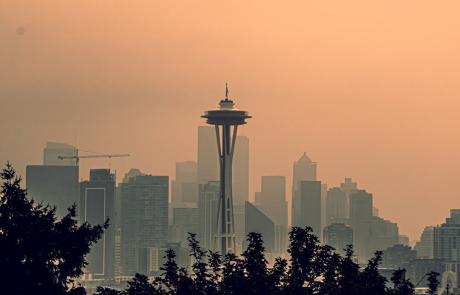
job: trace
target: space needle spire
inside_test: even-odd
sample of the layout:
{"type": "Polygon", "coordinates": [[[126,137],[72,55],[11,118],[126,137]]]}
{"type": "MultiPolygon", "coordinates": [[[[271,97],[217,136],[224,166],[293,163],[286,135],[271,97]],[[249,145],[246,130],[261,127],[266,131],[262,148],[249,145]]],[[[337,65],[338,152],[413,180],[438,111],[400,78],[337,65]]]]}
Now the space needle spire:
{"type": "Polygon", "coordinates": [[[220,168],[220,193],[217,216],[215,221],[217,225],[213,241],[213,251],[219,251],[224,258],[227,253],[235,253],[236,251],[232,190],[232,165],[233,157],[236,141],[237,129],[238,125],[246,124],[246,119],[251,118],[246,111],[235,109],[233,101],[228,99],[228,87],[226,82],[226,95],[225,100],[220,101],[218,109],[206,111],[202,118],[207,119],[206,123],[215,126],[218,151],[220,168]]]}

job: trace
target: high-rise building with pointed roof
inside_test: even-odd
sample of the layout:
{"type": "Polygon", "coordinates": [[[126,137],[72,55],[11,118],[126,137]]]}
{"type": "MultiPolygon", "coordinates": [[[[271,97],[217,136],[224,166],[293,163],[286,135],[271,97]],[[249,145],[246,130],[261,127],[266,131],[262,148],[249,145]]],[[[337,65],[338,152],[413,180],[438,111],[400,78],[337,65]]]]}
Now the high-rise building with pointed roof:
{"type": "Polygon", "coordinates": [[[293,188],[296,189],[298,188],[298,182],[301,181],[316,181],[317,179],[317,166],[316,162],[313,162],[307,155],[305,151],[304,153],[298,161],[293,164],[293,188]]]}
{"type": "MultiPolygon", "coordinates": [[[[301,199],[300,192],[300,188],[299,181],[317,181],[317,167],[316,162],[313,162],[307,155],[305,151],[304,153],[298,161],[293,164],[293,182],[292,186],[291,221],[292,226],[301,225],[300,217],[301,219],[301,210],[300,203],[301,199]]],[[[321,194],[321,188],[320,191],[321,194]]],[[[317,229],[320,230],[320,228],[317,229]]]]}

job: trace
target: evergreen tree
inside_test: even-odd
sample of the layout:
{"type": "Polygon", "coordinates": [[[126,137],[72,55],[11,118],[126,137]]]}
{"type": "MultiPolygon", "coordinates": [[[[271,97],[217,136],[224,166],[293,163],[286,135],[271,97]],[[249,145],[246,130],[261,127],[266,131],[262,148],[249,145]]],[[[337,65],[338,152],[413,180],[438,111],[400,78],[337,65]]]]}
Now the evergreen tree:
{"type": "Polygon", "coordinates": [[[74,279],[82,275],[82,270],[87,264],[85,257],[90,251],[90,247],[100,239],[104,231],[108,226],[108,221],[101,225],[92,226],[88,223],[78,226],[76,218],[76,209],[75,205],[70,208],[68,214],[59,221],[56,217],[56,208],[41,204],[36,204],[33,199],[27,198],[27,191],[21,188],[21,178],[16,176],[15,171],[8,162],[0,175],[3,181],[0,194],[0,282],[3,294],[85,294],[84,288],[74,285],[74,279]]]}

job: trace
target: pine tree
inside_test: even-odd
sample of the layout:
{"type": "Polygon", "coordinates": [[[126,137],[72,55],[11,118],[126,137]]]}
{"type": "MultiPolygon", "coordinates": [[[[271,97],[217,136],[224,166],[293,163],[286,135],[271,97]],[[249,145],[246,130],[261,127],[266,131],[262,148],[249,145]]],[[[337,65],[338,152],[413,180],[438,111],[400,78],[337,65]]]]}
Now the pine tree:
{"type": "Polygon", "coordinates": [[[101,225],[92,226],[88,223],[78,226],[76,218],[76,209],[75,205],[68,209],[68,214],[59,221],[56,217],[56,207],[40,204],[36,204],[34,200],[28,198],[26,190],[21,188],[21,178],[16,176],[15,171],[8,162],[0,175],[3,181],[0,194],[0,283],[3,294],[85,294],[84,288],[75,285],[74,279],[82,275],[82,270],[87,264],[85,257],[90,251],[90,247],[100,239],[104,231],[109,226],[108,221],[101,225]]]}

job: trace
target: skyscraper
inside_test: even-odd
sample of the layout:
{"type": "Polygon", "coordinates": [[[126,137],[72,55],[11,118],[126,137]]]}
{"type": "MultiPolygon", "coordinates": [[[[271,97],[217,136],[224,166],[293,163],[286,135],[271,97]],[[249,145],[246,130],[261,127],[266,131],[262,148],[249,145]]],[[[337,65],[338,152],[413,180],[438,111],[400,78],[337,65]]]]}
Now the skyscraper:
{"type": "Polygon", "coordinates": [[[122,225],[121,229],[122,257],[122,270],[124,275],[131,276],[138,272],[142,272],[143,266],[149,258],[144,256],[145,253],[150,253],[150,248],[161,247],[167,243],[168,235],[168,209],[169,177],[167,176],[139,175],[129,179],[129,183],[121,183],[122,193],[122,225]]]}
{"type": "Polygon", "coordinates": [[[77,156],[78,154],[77,149],[73,146],[64,143],[48,142],[47,141],[47,145],[44,150],[43,163],[46,166],[76,166],[76,159],[67,159],[61,160],[57,158],[60,156],[77,156]]]}
{"type": "Polygon", "coordinates": [[[198,126],[198,150],[197,173],[197,180],[199,184],[205,184],[211,181],[219,181],[219,157],[217,149],[216,134],[215,128],[212,126],[198,126]]]}
{"type": "MultiPolygon", "coordinates": [[[[275,223],[271,219],[249,202],[245,202],[245,233],[246,237],[250,232],[260,233],[264,242],[265,251],[268,253],[273,253],[274,249],[275,235],[275,223]]],[[[246,240],[243,244],[243,249],[245,249],[247,245],[246,240]]]]}
{"type": "Polygon", "coordinates": [[[316,162],[313,162],[307,155],[305,151],[302,157],[298,160],[299,161],[294,163],[293,168],[293,185],[294,189],[298,189],[298,182],[301,181],[316,181],[317,179],[317,166],[316,162]]]}
{"type": "Polygon", "coordinates": [[[428,259],[432,259],[434,258],[433,254],[434,248],[433,250],[434,244],[434,226],[426,226],[424,229],[422,235],[421,233],[420,241],[416,242],[416,244],[414,248],[417,252],[418,257],[421,258],[428,259]]]}
{"type": "Polygon", "coordinates": [[[287,213],[286,190],[286,180],[284,176],[261,176],[261,188],[260,207],[263,212],[277,225],[287,227],[287,220],[288,218],[287,213]]]}
{"type": "Polygon", "coordinates": [[[350,225],[356,230],[359,223],[364,220],[370,220],[373,215],[373,198],[371,193],[368,193],[364,190],[360,190],[351,193],[349,197],[349,213],[350,225]]]}
{"type": "Polygon", "coordinates": [[[341,190],[346,193],[347,200],[347,204],[345,208],[346,216],[348,219],[349,215],[349,204],[350,194],[354,192],[358,191],[357,182],[352,182],[352,179],[350,178],[345,178],[344,181],[344,183],[341,183],[340,186],[341,190]]]}
{"type": "Polygon", "coordinates": [[[308,226],[312,228],[315,235],[319,237],[321,236],[321,181],[299,181],[299,199],[297,211],[298,216],[294,219],[298,222],[292,226],[304,227],[308,226]]]}
{"type": "MultiPolygon", "coordinates": [[[[37,203],[42,202],[57,207],[57,216],[59,219],[63,217],[68,213],[68,209],[74,204],[77,204],[79,187],[78,178],[78,166],[54,166],[28,165],[26,168],[26,186],[29,197],[33,198],[37,203]]],[[[80,214],[80,208],[77,208],[77,214],[80,214]]]]}
{"type": "Polygon", "coordinates": [[[188,238],[190,233],[198,234],[198,209],[195,205],[195,207],[189,207],[175,208],[172,210],[173,216],[173,221],[170,227],[169,242],[176,243],[181,243],[182,248],[188,248],[188,238]]]}
{"type": "MultiPolygon", "coordinates": [[[[328,188],[327,184],[323,183],[321,185],[321,231],[320,229],[321,235],[323,232],[323,230],[326,226],[326,201],[328,188]]],[[[320,236],[322,237],[322,235],[320,236]]]]}
{"type": "Polygon", "coordinates": [[[176,162],[176,180],[187,183],[196,183],[197,181],[198,168],[197,162],[193,161],[186,161],[184,162],[176,162]]]}
{"type": "Polygon", "coordinates": [[[327,225],[337,222],[341,222],[348,223],[347,219],[348,211],[348,205],[347,192],[337,187],[335,187],[328,190],[326,198],[326,221],[327,225]]]}
{"type": "Polygon", "coordinates": [[[452,272],[455,276],[457,282],[460,282],[460,249],[459,245],[460,239],[460,224],[459,215],[457,210],[451,210],[450,218],[446,218],[446,222],[440,226],[434,227],[434,247],[433,251],[434,255],[434,259],[445,259],[445,267],[446,272],[452,272]]]}
{"type": "Polygon", "coordinates": [[[298,161],[293,164],[293,179],[292,192],[291,215],[291,223],[294,227],[301,223],[300,218],[301,218],[300,197],[300,192],[299,181],[316,181],[316,171],[317,167],[316,163],[312,161],[306,154],[306,151],[298,161]]]}
{"type": "Polygon", "coordinates": [[[236,141],[237,137],[237,126],[246,124],[246,119],[251,118],[246,111],[235,109],[233,101],[228,99],[228,88],[226,88],[226,96],[225,100],[221,100],[219,104],[219,109],[205,111],[205,115],[201,117],[206,118],[206,123],[215,126],[219,160],[220,174],[220,198],[218,218],[219,222],[216,233],[216,238],[214,244],[214,251],[218,250],[223,256],[229,253],[236,253],[234,213],[233,210],[232,184],[232,167],[236,141]]]}
{"type": "Polygon", "coordinates": [[[196,203],[198,200],[197,168],[197,162],[191,161],[187,161],[185,162],[176,162],[176,179],[171,182],[171,202],[191,202],[196,203]]]}
{"type": "Polygon", "coordinates": [[[346,249],[348,245],[353,245],[353,229],[349,226],[343,223],[333,223],[324,228],[323,233],[323,242],[326,244],[331,246],[335,248],[337,253],[344,253],[342,249],[346,249]]]}
{"type": "MultiPolygon", "coordinates": [[[[115,200],[115,175],[110,173],[110,169],[91,169],[89,181],[80,182],[80,206],[79,215],[80,223],[88,222],[92,225],[103,224],[107,219],[114,220],[115,210],[114,212],[115,200]]],[[[86,273],[91,273],[94,278],[110,278],[114,277],[115,243],[115,232],[116,230],[114,226],[110,226],[105,231],[101,239],[93,245],[90,252],[87,256],[87,260],[88,264],[86,268],[86,273]]]]}
{"type": "Polygon", "coordinates": [[[233,182],[233,190],[232,195],[234,204],[241,204],[244,208],[244,203],[249,200],[249,141],[248,137],[244,136],[237,136],[233,163],[233,174],[232,178],[233,182]]]}
{"type": "Polygon", "coordinates": [[[217,221],[217,215],[218,205],[220,193],[220,187],[218,181],[213,181],[206,184],[201,184],[199,189],[198,210],[198,222],[199,226],[198,239],[204,249],[208,250],[212,250],[212,244],[216,229],[217,221]]]}

